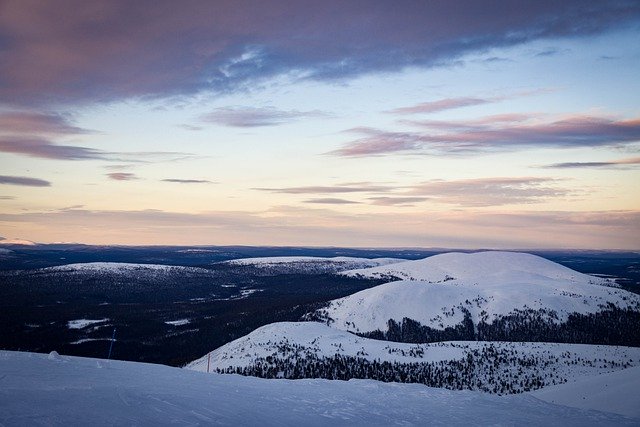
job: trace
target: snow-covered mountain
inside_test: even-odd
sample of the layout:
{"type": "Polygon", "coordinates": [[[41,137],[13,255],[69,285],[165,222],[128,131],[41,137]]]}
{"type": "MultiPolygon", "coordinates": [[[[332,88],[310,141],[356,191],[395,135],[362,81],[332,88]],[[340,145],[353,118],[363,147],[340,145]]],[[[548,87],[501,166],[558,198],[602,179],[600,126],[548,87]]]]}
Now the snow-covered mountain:
{"type": "Polygon", "coordinates": [[[441,283],[453,280],[466,283],[479,283],[496,282],[507,283],[513,280],[531,283],[543,283],[550,280],[572,283],[609,285],[614,286],[614,282],[609,280],[593,276],[586,275],[541,257],[526,253],[498,251],[487,251],[474,253],[465,253],[453,252],[435,255],[424,259],[409,261],[369,268],[354,269],[341,273],[350,276],[358,276],[374,278],[386,278],[398,280],[416,280],[437,283],[441,283]]]}
{"type": "Polygon", "coordinates": [[[373,259],[352,257],[322,257],[300,256],[285,256],[283,257],[265,257],[237,259],[219,263],[224,264],[238,266],[249,266],[263,270],[271,274],[291,274],[295,273],[310,274],[335,273],[350,270],[384,266],[407,261],[405,259],[389,258],[377,258],[373,259]]]}
{"type": "Polygon", "coordinates": [[[234,373],[270,378],[317,378],[340,379],[362,378],[398,382],[415,382],[452,389],[469,389],[501,394],[518,393],[568,381],[640,365],[640,348],[630,347],[547,343],[473,342],[466,341],[423,344],[398,343],[364,338],[314,322],[282,322],[261,327],[248,335],[225,345],[187,365],[188,370],[234,373]]]}
{"type": "Polygon", "coordinates": [[[331,302],[327,306],[310,315],[309,319],[326,321],[336,328],[356,333],[394,340],[415,342],[436,341],[452,339],[514,340],[627,343],[619,329],[631,324],[630,334],[637,342],[637,333],[633,329],[640,318],[640,296],[611,286],[608,280],[580,273],[539,257],[528,254],[504,252],[482,252],[473,254],[453,253],[438,255],[424,259],[368,269],[354,270],[343,273],[352,276],[378,278],[404,277],[409,279],[386,283],[331,302]],[[593,334],[601,326],[615,332],[623,341],[593,341],[587,337],[571,337],[578,330],[587,335],[580,322],[592,321],[591,316],[597,317],[591,326],[593,334]],[[570,321],[569,326],[557,326],[570,321]]]}
{"type": "Polygon", "coordinates": [[[168,425],[230,425],[301,426],[352,425],[382,426],[397,425],[497,425],[604,426],[637,425],[640,420],[606,412],[578,409],[544,402],[529,395],[498,396],[469,391],[455,391],[431,388],[418,384],[398,384],[364,380],[340,381],[314,380],[268,380],[231,375],[211,375],[159,365],[28,353],[0,351],[0,425],[168,425]]]}

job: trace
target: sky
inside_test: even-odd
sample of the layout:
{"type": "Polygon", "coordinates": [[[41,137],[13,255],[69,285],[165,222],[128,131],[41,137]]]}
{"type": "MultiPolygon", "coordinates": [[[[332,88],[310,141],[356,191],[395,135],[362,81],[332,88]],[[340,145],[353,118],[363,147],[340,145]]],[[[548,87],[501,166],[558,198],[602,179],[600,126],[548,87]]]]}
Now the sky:
{"type": "Polygon", "coordinates": [[[636,1],[220,1],[59,1],[5,0],[0,2],[0,236],[6,240],[138,245],[280,245],[382,247],[640,249],[640,3],[636,1]]]}

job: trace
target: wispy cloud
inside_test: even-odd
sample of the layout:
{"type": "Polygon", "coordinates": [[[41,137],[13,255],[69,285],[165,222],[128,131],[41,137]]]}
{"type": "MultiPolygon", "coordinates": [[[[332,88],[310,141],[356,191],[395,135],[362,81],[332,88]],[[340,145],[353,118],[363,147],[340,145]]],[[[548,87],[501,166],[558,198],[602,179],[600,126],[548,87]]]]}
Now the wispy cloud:
{"type": "Polygon", "coordinates": [[[110,173],[106,174],[110,179],[118,181],[127,181],[140,179],[133,173],[123,172],[112,172],[114,173],[110,173]]]}
{"type": "Polygon", "coordinates": [[[354,204],[358,204],[361,202],[358,202],[350,200],[338,198],[315,198],[313,199],[305,200],[304,203],[319,204],[330,204],[337,205],[354,204]]]}
{"type": "Polygon", "coordinates": [[[186,184],[204,184],[213,183],[212,181],[199,179],[186,179],[170,178],[166,178],[168,179],[163,179],[160,181],[165,182],[173,183],[186,184]]]}
{"type": "Polygon", "coordinates": [[[80,160],[97,159],[104,160],[108,159],[108,153],[104,151],[80,146],[60,145],[46,139],[28,138],[20,138],[0,137],[0,152],[18,154],[40,158],[62,160],[80,160]]]}
{"type": "Polygon", "coordinates": [[[616,146],[640,142],[640,118],[628,119],[617,119],[594,116],[581,115],[564,118],[554,119],[549,121],[531,120],[521,123],[514,123],[508,120],[492,121],[474,120],[467,122],[425,121],[412,123],[426,127],[427,131],[415,132],[390,132],[369,128],[357,128],[350,130],[363,136],[346,144],[341,148],[326,154],[347,157],[369,156],[399,153],[460,154],[496,150],[509,150],[535,148],[563,148],[616,146]]]}
{"type": "Polygon", "coordinates": [[[427,67],[457,60],[466,53],[485,52],[491,48],[517,45],[535,40],[588,36],[640,21],[640,7],[636,2],[621,0],[595,2],[587,7],[579,0],[556,2],[527,2],[513,8],[499,3],[417,2],[375,3],[364,9],[359,2],[303,2],[242,0],[228,3],[196,1],[185,7],[176,3],[159,7],[154,0],[129,1],[115,0],[98,4],[90,2],[5,2],[0,17],[0,30],[5,40],[0,66],[0,97],[6,104],[19,105],[58,103],[98,102],[133,97],[189,94],[204,90],[227,92],[254,86],[267,78],[282,76],[309,79],[341,79],[376,72],[401,70],[409,66],[427,67]]]}
{"type": "Polygon", "coordinates": [[[640,157],[633,158],[629,158],[607,161],[581,162],[572,162],[558,163],[542,166],[545,168],[613,168],[630,167],[640,165],[640,157]]]}
{"type": "Polygon", "coordinates": [[[370,197],[366,199],[369,200],[375,205],[386,206],[414,206],[415,203],[420,203],[426,201],[430,199],[429,197],[415,197],[399,196],[395,197],[383,196],[379,196],[375,197],[370,197]]]}
{"type": "Polygon", "coordinates": [[[480,207],[538,203],[557,197],[565,197],[571,193],[567,190],[557,186],[557,180],[549,178],[527,177],[518,177],[514,178],[487,178],[444,181],[430,181],[417,185],[409,191],[413,194],[427,196],[436,202],[468,207],[480,207]]]}
{"type": "Polygon", "coordinates": [[[40,187],[47,187],[52,186],[50,182],[45,180],[27,177],[16,176],[12,176],[0,175],[0,184],[17,185],[21,186],[40,187]]]}
{"type": "Polygon", "coordinates": [[[202,122],[212,123],[232,127],[259,127],[280,125],[306,118],[328,117],[328,114],[318,111],[303,111],[291,110],[287,111],[281,110],[271,107],[258,108],[254,107],[224,107],[215,109],[215,110],[201,117],[202,122]]]}
{"type": "Polygon", "coordinates": [[[48,139],[33,137],[6,137],[0,136],[0,152],[24,155],[30,157],[57,160],[98,160],[139,163],[158,162],[168,162],[189,159],[195,157],[194,153],[176,152],[112,152],[103,150],[80,146],[58,144],[48,139]]]}
{"type": "Polygon", "coordinates": [[[291,187],[269,188],[255,188],[253,190],[266,191],[274,193],[295,194],[329,194],[352,193],[374,193],[393,191],[397,189],[397,187],[372,183],[350,183],[346,184],[339,184],[328,186],[311,186],[291,187]]]}
{"type": "Polygon", "coordinates": [[[448,98],[432,101],[422,103],[407,107],[398,108],[388,111],[389,113],[396,114],[406,114],[431,113],[464,107],[471,106],[481,105],[496,102],[503,99],[501,98],[481,98],[460,97],[456,98],[448,98]]]}
{"type": "Polygon", "coordinates": [[[9,111],[0,113],[0,133],[5,134],[55,135],[72,135],[93,133],[95,132],[75,126],[71,122],[67,117],[57,114],[26,111],[9,111]]]}

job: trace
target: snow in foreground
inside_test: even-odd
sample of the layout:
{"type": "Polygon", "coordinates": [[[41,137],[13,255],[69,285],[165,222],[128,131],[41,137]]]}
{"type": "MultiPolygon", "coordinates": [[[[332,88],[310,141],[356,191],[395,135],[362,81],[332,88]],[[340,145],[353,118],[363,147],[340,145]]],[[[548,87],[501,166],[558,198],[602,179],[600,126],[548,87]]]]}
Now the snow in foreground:
{"type": "Polygon", "coordinates": [[[632,417],[640,418],[640,366],[610,373],[580,379],[574,382],[549,387],[530,393],[535,397],[549,402],[573,407],[608,411],[632,417]]]}
{"type": "Polygon", "coordinates": [[[579,409],[547,403],[528,395],[506,396],[502,397],[466,391],[457,392],[410,384],[387,384],[369,380],[339,381],[317,380],[268,380],[230,375],[212,375],[159,365],[26,353],[0,351],[0,425],[166,425],[170,424],[271,425],[496,425],[543,425],[574,426],[597,425],[637,425],[640,419],[624,417],[616,414],[579,409]]]}

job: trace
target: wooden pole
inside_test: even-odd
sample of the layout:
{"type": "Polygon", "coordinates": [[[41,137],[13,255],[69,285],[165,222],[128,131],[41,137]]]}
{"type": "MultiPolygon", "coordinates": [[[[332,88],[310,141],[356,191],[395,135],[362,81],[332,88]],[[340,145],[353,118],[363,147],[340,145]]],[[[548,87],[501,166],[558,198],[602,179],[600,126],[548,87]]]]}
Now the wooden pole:
{"type": "Polygon", "coordinates": [[[210,371],[210,358],[211,354],[209,352],[208,356],[207,371],[208,374],[210,371]]]}

